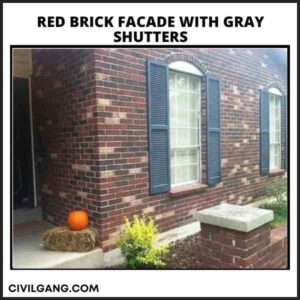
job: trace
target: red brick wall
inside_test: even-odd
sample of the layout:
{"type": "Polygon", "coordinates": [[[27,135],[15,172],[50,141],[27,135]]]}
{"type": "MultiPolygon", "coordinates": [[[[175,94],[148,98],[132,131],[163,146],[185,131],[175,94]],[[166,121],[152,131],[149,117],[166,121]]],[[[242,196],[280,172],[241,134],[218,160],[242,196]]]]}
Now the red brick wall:
{"type": "Polygon", "coordinates": [[[281,225],[271,231],[271,235],[270,237],[271,239],[268,251],[267,252],[268,257],[267,260],[266,266],[269,268],[287,268],[288,260],[288,249],[287,230],[287,226],[285,225],[281,225]]]}
{"type": "Polygon", "coordinates": [[[101,137],[94,113],[96,109],[95,76],[95,64],[93,50],[89,49],[74,50],[70,49],[66,50],[37,50],[33,51],[32,99],[33,103],[35,133],[35,141],[38,199],[43,208],[43,213],[46,218],[55,224],[65,224],[67,214],[74,209],[84,209],[90,213],[92,224],[98,228],[101,235],[99,214],[97,210],[100,201],[99,164],[99,157],[98,148],[101,137]]]}
{"type": "MultiPolygon", "coordinates": [[[[40,195],[44,205],[44,211],[55,216],[55,222],[61,222],[66,211],[74,206],[81,206],[91,211],[93,221],[101,230],[102,247],[106,251],[114,248],[118,231],[123,223],[123,217],[137,213],[143,213],[153,216],[162,232],[191,222],[194,211],[225,202],[244,204],[263,194],[265,184],[280,177],[259,176],[259,89],[275,83],[281,86],[285,94],[287,87],[286,76],[273,61],[271,56],[262,49],[220,49],[216,48],[194,49],[190,48],[138,49],[119,48],[110,49],[73,50],[69,55],[65,49],[61,55],[53,55],[44,51],[34,54],[34,73],[38,72],[38,65],[45,65],[41,72],[47,72],[47,68],[56,68],[49,77],[37,78],[33,90],[45,89],[52,93],[53,86],[48,85],[48,78],[65,80],[73,91],[87,91],[80,98],[79,102],[74,94],[67,96],[68,90],[61,90],[61,99],[45,95],[43,105],[36,108],[37,126],[58,115],[52,126],[51,133],[39,137],[41,144],[45,143],[44,152],[65,154],[64,158],[48,159],[47,167],[38,169],[47,170],[47,174],[40,173],[40,195]],[[222,135],[222,182],[215,186],[204,191],[174,198],[168,194],[149,196],[146,79],[146,62],[148,58],[157,58],[170,62],[180,59],[192,62],[202,70],[218,75],[221,79],[222,135]],[[87,171],[72,170],[72,164],[89,165],[91,169],[87,171]],[[86,64],[90,66],[79,79],[80,65],[86,64]],[[62,103],[66,102],[67,110],[63,113],[55,103],[62,103]],[[54,194],[42,192],[42,184],[47,184],[54,194]],[[81,191],[84,185],[88,190],[84,198],[75,194],[81,191]],[[66,130],[61,129],[64,118],[71,119],[66,130]],[[73,196],[65,198],[60,197],[58,193],[66,191],[73,196]],[[58,64],[65,64],[64,74],[57,71],[58,64]],[[66,135],[64,142],[57,143],[62,135],[66,135]],[[47,64],[47,56],[52,56],[51,60],[47,64]]],[[[206,124],[205,89],[203,85],[202,102],[202,179],[206,179],[206,124]]]]}
{"type": "Polygon", "coordinates": [[[270,222],[249,232],[241,232],[206,224],[201,224],[201,231],[199,235],[199,256],[203,263],[203,268],[222,268],[226,269],[241,268],[287,268],[287,229],[286,225],[281,225],[271,231],[270,222]]]}

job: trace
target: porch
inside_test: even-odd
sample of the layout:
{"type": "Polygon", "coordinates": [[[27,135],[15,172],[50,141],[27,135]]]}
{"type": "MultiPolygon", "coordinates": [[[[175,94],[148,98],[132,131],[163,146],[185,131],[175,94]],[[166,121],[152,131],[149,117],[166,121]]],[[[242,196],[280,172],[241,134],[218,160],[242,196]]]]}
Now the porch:
{"type": "Polygon", "coordinates": [[[97,248],[89,252],[84,253],[70,252],[49,251],[44,249],[42,243],[42,235],[45,230],[52,227],[52,225],[42,220],[38,220],[36,219],[17,224],[15,224],[13,232],[12,267],[16,269],[66,269],[70,268],[74,269],[81,268],[79,269],[99,268],[103,263],[103,254],[101,249],[97,248]]]}

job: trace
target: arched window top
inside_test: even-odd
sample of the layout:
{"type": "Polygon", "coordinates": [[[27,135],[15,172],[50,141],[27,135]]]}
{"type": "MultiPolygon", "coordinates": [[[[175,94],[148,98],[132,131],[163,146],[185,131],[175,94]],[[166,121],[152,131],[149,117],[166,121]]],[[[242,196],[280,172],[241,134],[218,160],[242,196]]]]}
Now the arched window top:
{"type": "Polygon", "coordinates": [[[203,74],[199,69],[192,64],[184,61],[176,61],[169,64],[169,69],[181,72],[183,72],[199,76],[202,76],[203,74]]]}
{"type": "Polygon", "coordinates": [[[270,87],[268,90],[269,93],[280,96],[283,96],[282,92],[277,88],[275,87],[270,87]]]}

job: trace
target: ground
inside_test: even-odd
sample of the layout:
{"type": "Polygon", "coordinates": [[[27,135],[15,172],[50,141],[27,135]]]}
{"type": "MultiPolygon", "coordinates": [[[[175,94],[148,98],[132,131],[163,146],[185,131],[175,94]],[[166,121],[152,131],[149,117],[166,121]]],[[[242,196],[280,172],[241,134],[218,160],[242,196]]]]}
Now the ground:
{"type": "MultiPolygon", "coordinates": [[[[195,234],[190,236],[183,239],[178,240],[170,244],[170,251],[165,259],[166,263],[165,269],[198,269],[202,268],[203,262],[199,258],[198,254],[200,250],[199,249],[199,234],[195,234]]],[[[127,268],[123,265],[118,265],[116,266],[110,267],[107,269],[123,269],[127,268]]]]}
{"type": "Polygon", "coordinates": [[[195,234],[183,239],[177,241],[171,244],[170,251],[167,256],[166,261],[166,269],[198,269],[202,268],[203,262],[199,259],[199,255],[198,255],[200,251],[199,246],[199,234],[195,234]]]}

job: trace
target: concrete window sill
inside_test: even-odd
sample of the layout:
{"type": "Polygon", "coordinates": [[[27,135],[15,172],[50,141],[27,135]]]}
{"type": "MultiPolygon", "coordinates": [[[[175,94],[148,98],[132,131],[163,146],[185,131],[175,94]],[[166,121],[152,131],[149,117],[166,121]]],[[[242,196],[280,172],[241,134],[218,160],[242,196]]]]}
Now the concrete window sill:
{"type": "Polygon", "coordinates": [[[200,183],[196,184],[187,185],[180,187],[172,188],[169,192],[170,197],[178,197],[191,194],[194,194],[205,191],[207,189],[207,185],[200,183]]]}
{"type": "Polygon", "coordinates": [[[283,169],[275,169],[277,170],[273,170],[269,172],[269,177],[272,177],[282,175],[287,171],[283,169]]]}

